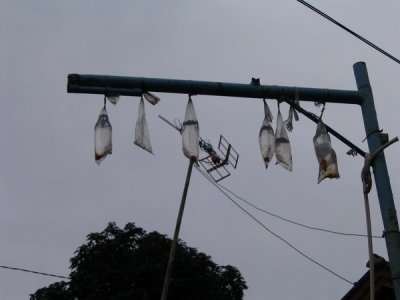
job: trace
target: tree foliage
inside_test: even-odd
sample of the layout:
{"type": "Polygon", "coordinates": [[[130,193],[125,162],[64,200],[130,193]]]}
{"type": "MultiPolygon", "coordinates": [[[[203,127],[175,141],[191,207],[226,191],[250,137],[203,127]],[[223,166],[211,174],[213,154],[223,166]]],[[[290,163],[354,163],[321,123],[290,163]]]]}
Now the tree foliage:
{"type": "MultiPolygon", "coordinates": [[[[98,299],[120,299],[159,300],[161,293],[171,242],[169,238],[155,231],[149,233],[129,222],[122,230],[114,223],[109,223],[105,230],[99,233],[92,233],[87,236],[87,242],[76,250],[75,255],[70,261],[71,265],[70,283],[60,282],[38,290],[31,296],[30,300],[48,300],[53,299],[68,300],[77,299],[81,300],[98,299]]],[[[247,286],[239,270],[232,266],[220,266],[214,263],[209,256],[193,248],[187,246],[183,241],[179,241],[176,251],[176,255],[168,298],[175,300],[239,300],[243,299],[243,293],[247,286]]]]}

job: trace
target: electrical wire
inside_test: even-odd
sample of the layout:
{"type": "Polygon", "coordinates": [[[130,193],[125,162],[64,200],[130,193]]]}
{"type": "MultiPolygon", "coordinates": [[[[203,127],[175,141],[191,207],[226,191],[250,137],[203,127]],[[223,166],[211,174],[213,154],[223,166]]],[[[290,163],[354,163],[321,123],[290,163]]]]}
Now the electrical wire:
{"type": "Polygon", "coordinates": [[[386,56],[396,62],[400,64],[400,60],[390,54],[382,49],[363,37],[348,28],[340,23],[321,11],[316,8],[310,4],[302,0],[296,0],[300,3],[304,5],[320,15],[346,31],[359,39],[368,45],[386,56]]]}
{"type": "MultiPolygon", "coordinates": [[[[250,213],[225,192],[224,189],[228,191],[233,195],[239,199],[259,210],[263,211],[273,216],[291,223],[305,227],[309,228],[310,227],[296,222],[294,222],[276,215],[258,208],[246,200],[236,195],[228,189],[217,183],[205,173],[197,166],[195,166],[198,171],[212,184],[222,193],[233,203],[241,210],[271,234],[286,244],[301,255],[307,259],[325,270],[335,276],[352,285],[354,285],[354,283],[333,271],[310,257],[300,250],[293,245],[285,239],[275,233],[250,213]]],[[[37,271],[2,265],[0,265],[0,268],[18,271],[45,276],[71,280],[71,278],[69,277],[47,273],[37,271]]],[[[346,235],[354,235],[352,234],[343,234],[346,235]]],[[[321,230],[320,228],[315,230],[321,230]]]]}
{"type": "Polygon", "coordinates": [[[63,279],[67,279],[70,280],[71,278],[69,277],[57,275],[46,273],[36,271],[25,269],[0,265],[0,268],[13,270],[18,271],[31,273],[45,276],[54,277],[63,279]]]}
{"type": "Polygon", "coordinates": [[[354,286],[354,283],[333,271],[310,257],[282,237],[275,233],[255,217],[239,204],[231,197],[217,184],[214,181],[210,176],[203,171],[197,166],[195,166],[198,171],[212,184],[221,192],[233,203],[241,210],[271,234],[283,242],[287,245],[305,258],[338,278],[354,286]]]}
{"type": "MultiPolygon", "coordinates": [[[[223,189],[225,190],[238,199],[242,201],[257,210],[264,213],[279,219],[286,222],[302,227],[307,229],[325,232],[338,235],[347,236],[363,237],[367,237],[368,236],[364,234],[348,233],[340,232],[322,228],[310,226],[285,218],[271,212],[263,209],[251,203],[251,202],[236,194],[232,191],[219,183],[215,183],[217,184],[223,189]]],[[[384,238],[381,236],[374,235],[371,237],[376,238],[384,238]]]]}

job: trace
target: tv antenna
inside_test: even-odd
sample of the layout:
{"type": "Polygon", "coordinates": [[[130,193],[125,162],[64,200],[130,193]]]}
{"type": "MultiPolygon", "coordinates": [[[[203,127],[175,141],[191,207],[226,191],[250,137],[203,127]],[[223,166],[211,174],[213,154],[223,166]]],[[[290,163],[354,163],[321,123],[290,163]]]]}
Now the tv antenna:
{"type": "MultiPolygon", "coordinates": [[[[231,168],[236,169],[238,164],[239,154],[221,133],[219,140],[217,151],[214,148],[211,143],[207,140],[205,140],[200,137],[199,144],[200,149],[207,154],[205,157],[199,159],[197,164],[202,166],[203,169],[212,177],[215,182],[218,182],[222,180],[231,175],[229,169],[231,168]]],[[[179,119],[175,119],[173,123],[168,120],[159,114],[159,118],[175,129],[181,134],[182,128],[182,124],[179,119]]]]}

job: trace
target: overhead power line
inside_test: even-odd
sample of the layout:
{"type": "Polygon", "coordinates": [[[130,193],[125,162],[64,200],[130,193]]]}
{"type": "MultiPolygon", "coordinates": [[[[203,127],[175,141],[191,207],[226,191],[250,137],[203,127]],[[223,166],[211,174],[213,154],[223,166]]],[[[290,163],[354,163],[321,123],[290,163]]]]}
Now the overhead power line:
{"type": "Polygon", "coordinates": [[[0,265],[0,268],[7,269],[24,272],[36,274],[46,276],[59,278],[66,279],[70,280],[71,278],[69,277],[57,275],[46,273],[36,271],[25,269],[0,265]]]}
{"type": "MultiPolygon", "coordinates": [[[[308,229],[313,230],[320,231],[333,234],[346,236],[361,237],[367,237],[367,235],[363,234],[351,233],[347,233],[316,227],[311,226],[307,225],[288,219],[266,210],[259,207],[255,205],[249,201],[238,195],[229,189],[218,183],[217,183],[221,188],[225,190],[238,199],[242,201],[248,205],[259,211],[274,217],[286,222],[302,227],[308,229]]],[[[376,238],[383,238],[382,236],[374,235],[371,237],[376,238]]]]}
{"type": "Polygon", "coordinates": [[[346,31],[359,39],[368,45],[386,56],[399,64],[400,64],[400,60],[390,54],[384,50],[358,34],[326,14],[316,8],[310,4],[302,0],[296,0],[299,2],[312,10],[325,18],[333,23],[346,31]]]}
{"type": "Polygon", "coordinates": [[[354,286],[354,283],[333,271],[327,267],[323,265],[304,253],[285,239],[272,231],[265,225],[255,217],[239,204],[231,197],[207,174],[203,171],[197,166],[195,166],[198,171],[212,184],[222,193],[233,203],[241,210],[271,234],[283,242],[291,248],[297,252],[305,258],[338,278],[354,286]]]}
{"type": "MultiPolygon", "coordinates": [[[[282,241],[294,250],[307,259],[335,276],[352,285],[354,284],[349,280],[338,274],[310,257],[286,240],[271,230],[265,225],[240,205],[231,197],[223,190],[225,189],[238,198],[234,193],[217,183],[200,169],[200,168],[196,166],[196,169],[212,184],[222,193],[233,203],[240,209],[261,226],[271,234],[282,241]]],[[[18,271],[45,276],[58,278],[70,280],[72,278],[69,277],[47,273],[26,269],[1,265],[0,264],[0,268],[18,271]]],[[[247,203],[247,204],[252,205],[248,200],[240,199],[247,203]]],[[[284,219],[276,215],[271,214],[282,219],[284,219]]]]}

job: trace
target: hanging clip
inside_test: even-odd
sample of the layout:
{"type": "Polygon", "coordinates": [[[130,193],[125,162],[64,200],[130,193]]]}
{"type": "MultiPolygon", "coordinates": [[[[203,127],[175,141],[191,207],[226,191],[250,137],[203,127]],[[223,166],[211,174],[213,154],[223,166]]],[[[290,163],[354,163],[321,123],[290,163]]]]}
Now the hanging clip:
{"type": "Polygon", "coordinates": [[[368,194],[370,192],[372,185],[371,173],[370,168],[374,163],[375,160],[380,153],[385,149],[391,145],[399,140],[397,136],[377,149],[372,155],[368,153],[365,154],[364,166],[361,173],[361,177],[363,184],[363,190],[364,194],[368,194]]]}
{"type": "Polygon", "coordinates": [[[175,128],[181,133],[183,129],[183,126],[181,122],[178,118],[175,118],[174,121],[175,128]]]}
{"type": "Polygon", "coordinates": [[[355,156],[357,156],[357,151],[353,148],[352,148],[346,152],[346,154],[354,157],[355,156]]]}
{"type": "Polygon", "coordinates": [[[383,131],[383,129],[379,130],[379,129],[375,130],[374,130],[368,133],[366,137],[364,138],[362,142],[365,142],[368,138],[369,137],[373,134],[376,133],[382,133],[383,131]]]}

